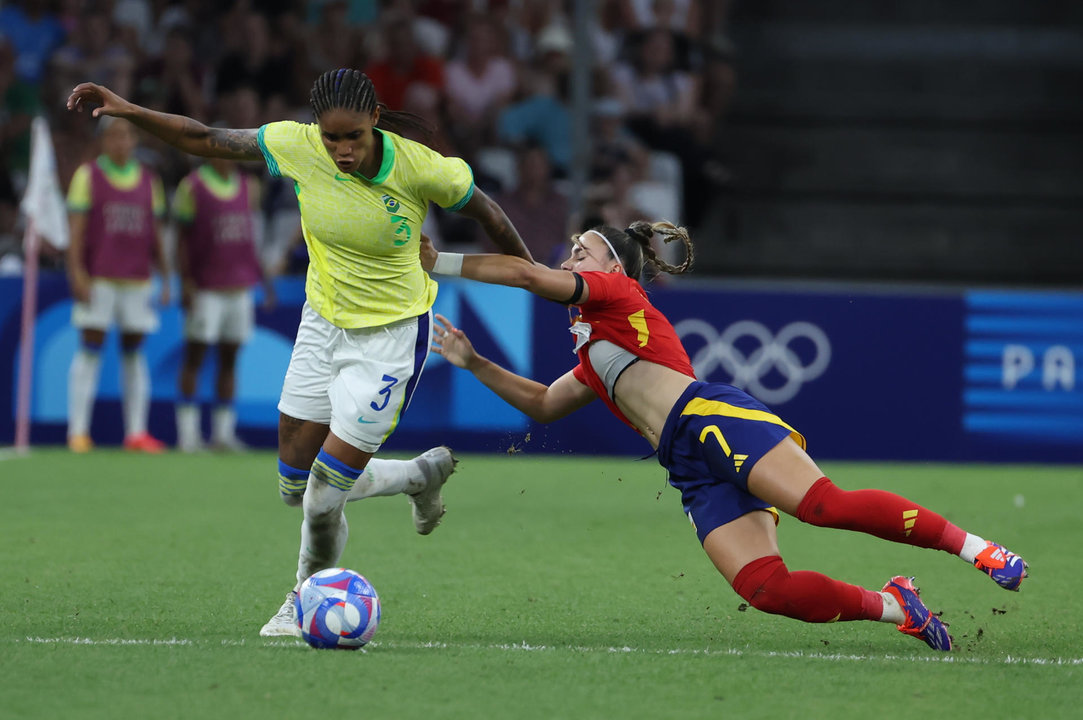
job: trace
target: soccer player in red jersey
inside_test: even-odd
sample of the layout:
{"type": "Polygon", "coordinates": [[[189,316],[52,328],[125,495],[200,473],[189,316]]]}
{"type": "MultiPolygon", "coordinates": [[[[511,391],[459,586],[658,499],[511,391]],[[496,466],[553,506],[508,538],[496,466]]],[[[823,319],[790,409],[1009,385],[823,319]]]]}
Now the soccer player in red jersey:
{"type": "Polygon", "coordinates": [[[846,491],[833,484],[805,451],[805,438],[759,402],[733,385],[699,382],[671,324],[650,302],[638,280],[646,262],[667,273],[683,273],[692,264],[692,244],[685,229],[668,224],[637,221],[625,230],[602,226],[575,236],[570,257],[556,270],[510,256],[439,253],[427,242],[422,245],[422,266],[433,272],[521,288],[573,307],[572,331],[580,364],[548,386],[509,372],[477,354],[466,335],[438,314],[433,350],[458,367],[468,369],[497,395],[538,422],[552,423],[600,397],[617,417],[641,434],[658,452],[658,462],[669,471],[669,483],[682,492],[683,505],[709,558],[738,594],[759,610],[811,622],[869,620],[894,623],[901,632],[920,638],[935,650],[951,650],[951,639],[943,622],[923,604],[910,577],[895,576],[878,592],[839,581],[813,571],[790,571],[780,557],[776,529],[780,511],[817,526],[861,531],[891,541],[952,552],[987,573],[1001,586],[1015,591],[1027,573],[1024,559],[1000,546],[962,530],[938,514],[898,495],[875,489],[846,491]],[[672,266],[658,259],[650,245],[656,231],[667,241],[682,240],[689,254],[681,266],[672,266]]]}

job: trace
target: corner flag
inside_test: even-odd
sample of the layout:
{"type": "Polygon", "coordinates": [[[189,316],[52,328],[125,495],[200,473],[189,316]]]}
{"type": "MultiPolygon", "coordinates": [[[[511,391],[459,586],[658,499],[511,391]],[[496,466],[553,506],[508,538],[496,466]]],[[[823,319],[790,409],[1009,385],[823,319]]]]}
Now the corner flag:
{"type": "Polygon", "coordinates": [[[25,453],[29,446],[34,339],[37,304],[39,237],[61,251],[69,246],[69,231],[65,206],[57,175],[54,149],[47,122],[40,115],[31,122],[31,154],[28,182],[20,208],[27,218],[24,240],[24,256],[23,299],[17,389],[15,448],[25,453]]]}
{"type": "Polygon", "coordinates": [[[37,237],[44,239],[57,249],[64,250],[69,246],[68,225],[64,198],[58,181],[54,149],[47,121],[39,116],[32,121],[31,134],[31,155],[27,186],[20,207],[37,237]]]}

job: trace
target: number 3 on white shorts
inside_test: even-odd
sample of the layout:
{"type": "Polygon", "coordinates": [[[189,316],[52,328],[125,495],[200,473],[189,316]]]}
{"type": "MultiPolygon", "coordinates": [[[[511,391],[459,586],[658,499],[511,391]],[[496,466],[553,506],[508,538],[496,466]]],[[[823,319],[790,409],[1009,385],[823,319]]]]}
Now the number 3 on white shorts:
{"type": "Polygon", "coordinates": [[[384,374],[382,380],[386,385],[380,389],[379,394],[383,399],[379,405],[376,401],[370,402],[370,407],[376,411],[382,411],[389,403],[391,396],[391,389],[397,384],[398,379],[390,375],[384,374]]]}

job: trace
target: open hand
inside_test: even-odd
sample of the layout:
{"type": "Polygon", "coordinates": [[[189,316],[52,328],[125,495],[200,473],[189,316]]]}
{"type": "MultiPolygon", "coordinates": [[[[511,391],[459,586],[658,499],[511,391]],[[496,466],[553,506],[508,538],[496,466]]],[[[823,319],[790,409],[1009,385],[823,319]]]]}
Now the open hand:
{"type": "Polygon", "coordinates": [[[448,319],[439,313],[434,316],[439,323],[434,329],[432,351],[442,356],[453,365],[468,370],[482,361],[481,356],[477,354],[468,338],[462,330],[454,327],[448,319]]]}
{"type": "Polygon", "coordinates": [[[131,105],[129,102],[104,86],[93,83],[82,83],[74,88],[67,101],[67,109],[81,112],[85,106],[96,104],[100,106],[92,110],[91,115],[96,118],[105,115],[121,116],[131,105]]]}

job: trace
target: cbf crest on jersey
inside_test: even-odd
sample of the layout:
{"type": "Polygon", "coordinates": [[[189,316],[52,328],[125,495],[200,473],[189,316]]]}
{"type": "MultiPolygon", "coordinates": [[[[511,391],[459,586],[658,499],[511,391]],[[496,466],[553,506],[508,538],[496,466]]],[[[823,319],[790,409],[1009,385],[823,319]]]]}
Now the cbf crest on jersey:
{"type": "Polygon", "coordinates": [[[381,198],[390,217],[392,224],[396,224],[394,245],[401,246],[406,244],[412,239],[412,229],[409,224],[409,219],[404,215],[399,214],[401,206],[400,202],[395,198],[385,193],[381,198]]]}

